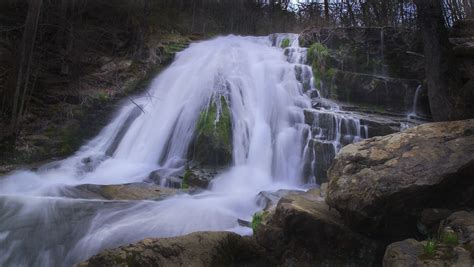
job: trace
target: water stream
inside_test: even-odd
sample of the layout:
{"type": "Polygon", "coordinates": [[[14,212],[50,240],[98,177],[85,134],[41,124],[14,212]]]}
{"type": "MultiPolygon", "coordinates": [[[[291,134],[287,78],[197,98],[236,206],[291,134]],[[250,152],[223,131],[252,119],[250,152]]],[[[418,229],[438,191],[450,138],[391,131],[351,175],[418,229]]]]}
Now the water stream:
{"type": "Polygon", "coordinates": [[[104,249],[137,241],[147,237],[162,237],[175,236],[202,230],[228,230],[243,234],[251,234],[251,229],[239,226],[237,218],[250,220],[253,213],[260,209],[255,200],[259,191],[268,190],[302,188],[305,183],[315,183],[314,173],[309,180],[304,173],[305,160],[316,166],[319,155],[308,159],[310,142],[330,143],[334,149],[331,158],[343,144],[359,140],[368,134],[359,121],[337,115],[337,105],[316,110],[312,109],[310,95],[318,97],[310,67],[305,65],[307,50],[298,46],[297,35],[287,34],[267,37],[251,37],[229,36],[196,43],[177,55],[175,61],[153,81],[147,93],[134,100],[141,108],[132,103],[125,103],[101,133],[68,159],[43,166],[38,171],[18,170],[0,179],[0,266],[69,266],[104,249]],[[166,170],[170,173],[183,169],[199,116],[213,98],[226,101],[231,110],[232,122],[233,164],[228,170],[214,179],[209,189],[198,194],[179,194],[161,201],[111,201],[87,198],[71,188],[85,184],[123,184],[143,181],[154,170],[166,170]],[[321,113],[313,128],[305,123],[305,110],[321,113]],[[284,51],[279,46],[283,38],[291,38],[291,46],[284,51]]]}

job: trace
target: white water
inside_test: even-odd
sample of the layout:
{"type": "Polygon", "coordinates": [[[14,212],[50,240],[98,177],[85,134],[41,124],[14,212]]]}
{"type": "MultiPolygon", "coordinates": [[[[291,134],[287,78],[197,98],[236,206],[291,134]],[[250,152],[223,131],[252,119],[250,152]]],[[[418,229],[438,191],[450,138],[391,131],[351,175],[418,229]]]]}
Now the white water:
{"type": "Polygon", "coordinates": [[[228,230],[250,235],[251,229],[240,227],[237,223],[238,218],[250,220],[252,214],[259,209],[254,198],[260,191],[284,188],[296,188],[302,185],[302,160],[308,126],[304,124],[303,109],[311,107],[310,99],[303,93],[303,85],[295,78],[295,68],[305,56],[305,50],[299,48],[295,35],[289,35],[295,49],[289,61],[280,47],[272,47],[272,37],[245,37],[229,36],[194,44],[184,51],[178,54],[174,63],[154,80],[147,94],[134,100],[145,110],[137,114],[137,107],[131,103],[124,104],[109,125],[94,139],[84,146],[73,156],[60,162],[46,166],[36,172],[18,171],[0,179],[0,266],[67,266],[84,259],[104,249],[150,237],[175,236],[201,230],[228,230]],[[184,166],[188,148],[201,110],[205,109],[211,97],[224,96],[231,109],[233,129],[233,167],[213,181],[211,190],[195,195],[182,194],[162,201],[106,201],[71,197],[68,188],[83,184],[119,184],[143,181],[151,171],[159,169],[178,170],[184,166]]]}
{"type": "Polygon", "coordinates": [[[417,115],[417,108],[419,95],[421,92],[423,88],[422,85],[419,85],[416,90],[415,93],[412,106],[412,111],[408,114],[408,118],[416,117],[417,115]]]}

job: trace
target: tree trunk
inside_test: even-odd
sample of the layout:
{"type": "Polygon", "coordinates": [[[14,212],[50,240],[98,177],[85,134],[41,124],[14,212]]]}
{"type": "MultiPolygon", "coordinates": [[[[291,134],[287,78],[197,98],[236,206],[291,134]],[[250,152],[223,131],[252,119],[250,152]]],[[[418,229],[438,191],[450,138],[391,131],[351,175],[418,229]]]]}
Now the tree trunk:
{"type": "Polygon", "coordinates": [[[17,65],[15,91],[14,91],[12,115],[11,120],[11,130],[13,134],[16,134],[19,126],[24,108],[24,104],[30,76],[31,70],[31,66],[37,31],[39,18],[40,16],[42,4],[42,0],[30,0],[24,29],[22,41],[20,45],[18,58],[19,58],[17,65]]]}
{"type": "Polygon", "coordinates": [[[324,11],[326,23],[329,23],[330,19],[329,14],[329,0],[324,0],[324,11]]]}
{"type": "Polygon", "coordinates": [[[453,103],[449,93],[450,83],[456,79],[453,61],[452,50],[449,43],[447,29],[445,28],[444,19],[442,13],[442,6],[440,0],[414,0],[417,7],[418,22],[424,43],[425,64],[426,80],[428,88],[428,95],[432,117],[436,121],[442,121],[453,120],[457,117],[453,103]]]}

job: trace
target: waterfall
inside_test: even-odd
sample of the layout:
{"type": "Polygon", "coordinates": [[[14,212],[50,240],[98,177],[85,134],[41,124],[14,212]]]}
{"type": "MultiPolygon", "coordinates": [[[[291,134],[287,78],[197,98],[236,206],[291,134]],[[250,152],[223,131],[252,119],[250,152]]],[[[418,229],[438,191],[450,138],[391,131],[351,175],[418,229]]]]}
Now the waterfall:
{"type": "Polygon", "coordinates": [[[358,121],[337,113],[337,104],[327,108],[312,109],[310,95],[319,95],[314,87],[311,69],[305,65],[306,49],[298,47],[298,35],[286,34],[267,37],[251,37],[229,36],[196,43],[177,55],[175,61],[153,81],[147,93],[122,106],[113,119],[99,134],[72,156],[64,160],[45,165],[37,171],[18,170],[0,179],[0,266],[69,266],[105,249],[137,241],[149,237],[170,237],[203,230],[225,230],[250,235],[252,230],[238,225],[237,218],[250,220],[253,213],[259,210],[254,197],[261,191],[268,190],[301,188],[307,182],[316,182],[315,178],[307,180],[303,171],[305,160],[310,160],[314,166],[320,156],[310,143],[329,143],[334,149],[330,155],[331,159],[342,144],[355,141],[367,136],[366,128],[358,121]],[[212,100],[225,101],[230,110],[232,123],[232,163],[229,169],[214,179],[209,189],[197,194],[182,193],[161,201],[112,201],[89,198],[77,193],[76,186],[88,184],[103,185],[143,182],[152,171],[163,170],[170,174],[186,167],[188,151],[201,112],[207,111],[212,100]],[[313,129],[305,123],[305,113],[308,109],[318,113],[313,129]],[[283,52],[280,45],[282,38],[289,38],[292,44],[283,52]]]}
{"type": "Polygon", "coordinates": [[[412,106],[412,110],[408,115],[408,119],[413,118],[417,116],[417,108],[419,95],[421,92],[423,88],[421,84],[417,87],[415,93],[412,106]]]}

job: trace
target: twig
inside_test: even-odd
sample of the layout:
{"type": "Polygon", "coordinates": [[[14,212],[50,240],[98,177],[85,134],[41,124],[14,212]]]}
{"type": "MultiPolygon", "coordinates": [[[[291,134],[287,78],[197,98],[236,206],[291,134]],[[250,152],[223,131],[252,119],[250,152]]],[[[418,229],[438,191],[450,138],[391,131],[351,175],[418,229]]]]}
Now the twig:
{"type": "Polygon", "coordinates": [[[145,112],[142,107],[135,102],[131,97],[127,96],[128,99],[135,105],[145,114],[145,112]]]}

